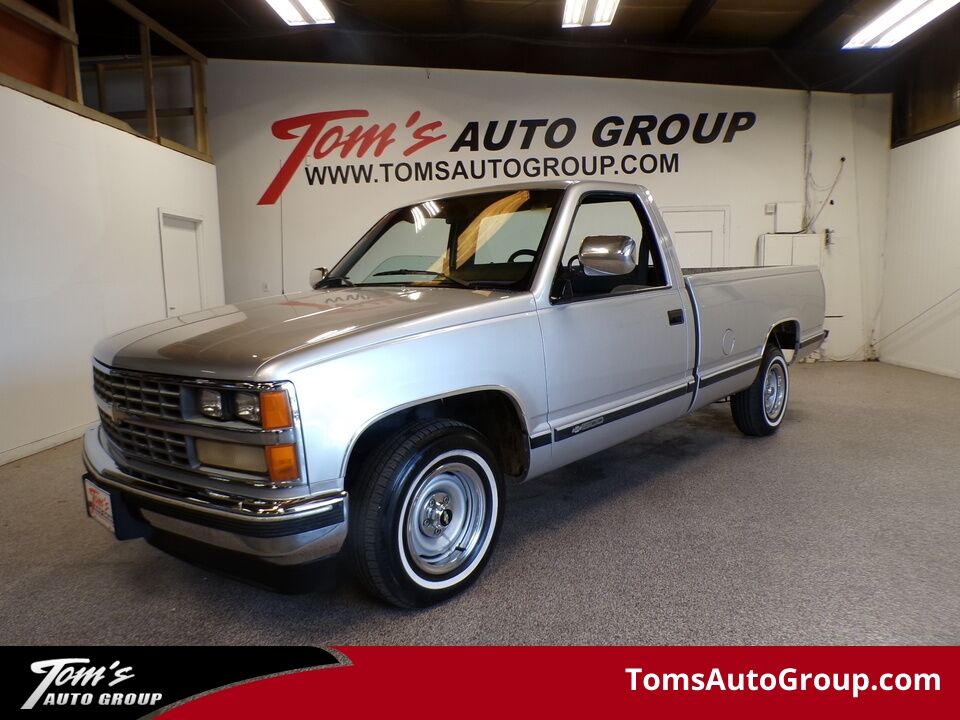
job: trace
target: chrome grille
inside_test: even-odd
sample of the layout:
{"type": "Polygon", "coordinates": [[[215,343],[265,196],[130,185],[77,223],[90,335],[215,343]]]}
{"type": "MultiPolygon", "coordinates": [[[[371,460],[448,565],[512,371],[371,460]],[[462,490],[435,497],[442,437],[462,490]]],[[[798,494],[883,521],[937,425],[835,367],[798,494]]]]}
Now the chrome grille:
{"type": "Polygon", "coordinates": [[[101,425],[110,439],[126,457],[150,462],[157,462],[190,470],[191,466],[187,437],[181,434],[144,427],[135,423],[115,421],[100,410],[101,425]]]}
{"type": "Polygon", "coordinates": [[[180,386],[176,383],[124,373],[106,373],[94,367],[94,391],[100,399],[116,408],[129,413],[168,419],[182,419],[180,386]]]}

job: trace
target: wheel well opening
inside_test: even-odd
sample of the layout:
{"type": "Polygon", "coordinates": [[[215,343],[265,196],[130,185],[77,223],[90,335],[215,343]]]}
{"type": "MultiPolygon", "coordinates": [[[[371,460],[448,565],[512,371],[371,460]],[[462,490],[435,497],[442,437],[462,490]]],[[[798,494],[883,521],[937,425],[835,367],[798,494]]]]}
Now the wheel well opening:
{"type": "Polygon", "coordinates": [[[799,324],[795,321],[785,321],[775,326],[771,331],[768,340],[768,344],[775,344],[783,350],[797,351],[799,347],[799,324]]]}
{"type": "Polygon", "coordinates": [[[529,439],[519,411],[510,397],[506,393],[494,390],[485,390],[456,395],[430,401],[398,411],[380,419],[365,429],[354,445],[349,458],[346,472],[348,488],[352,478],[356,477],[363,461],[386,437],[419,420],[442,419],[457,420],[474,428],[486,438],[498,460],[505,476],[510,479],[523,479],[529,468],[529,439]]]}

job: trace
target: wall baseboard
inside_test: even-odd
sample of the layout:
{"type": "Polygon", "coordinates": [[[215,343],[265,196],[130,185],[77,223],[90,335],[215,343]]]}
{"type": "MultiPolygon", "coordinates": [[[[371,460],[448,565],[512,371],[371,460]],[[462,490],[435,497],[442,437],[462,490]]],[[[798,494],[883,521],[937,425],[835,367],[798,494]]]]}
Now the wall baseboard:
{"type": "Polygon", "coordinates": [[[84,424],[36,441],[22,445],[0,452],[0,466],[10,463],[36,453],[52,448],[81,437],[87,430],[98,425],[98,421],[84,424]]]}

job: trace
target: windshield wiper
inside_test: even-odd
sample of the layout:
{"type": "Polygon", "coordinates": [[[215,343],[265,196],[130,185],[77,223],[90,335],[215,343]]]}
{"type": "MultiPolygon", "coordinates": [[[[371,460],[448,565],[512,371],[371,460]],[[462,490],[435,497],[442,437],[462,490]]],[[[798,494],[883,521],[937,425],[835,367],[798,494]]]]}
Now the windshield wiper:
{"type": "Polygon", "coordinates": [[[452,277],[441,272],[426,270],[403,269],[384,271],[373,273],[372,277],[396,275],[429,275],[439,277],[445,280],[453,283],[461,287],[469,289],[474,289],[471,284],[459,279],[452,277]]]}
{"type": "Polygon", "coordinates": [[[318,282],[313,288],[318,289],[332,283],[338,283],[340,287],[353,287],[356,285],[345,276],[327,276],[318,282]]]}

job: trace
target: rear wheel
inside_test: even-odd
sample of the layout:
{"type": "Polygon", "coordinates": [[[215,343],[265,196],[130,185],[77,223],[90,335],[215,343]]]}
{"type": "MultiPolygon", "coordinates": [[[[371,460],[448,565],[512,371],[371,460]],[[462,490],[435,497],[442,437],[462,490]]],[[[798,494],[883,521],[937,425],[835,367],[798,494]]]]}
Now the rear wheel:
{"type": "Polygon", "coordinates": [[[503,504],[503,479],[496,459],[482,436],[468,425],[448,420],[422,421],[387,438],[364,464],[357,478],[351,482],[350,537],[351,552],[360,581],[374,594],[391,603],[406,607],[421,607],[440,602],[466,589],[478,577],[494,546],[501,524],[503,504]]]}
{"type": "Polygon", "coordinates": [[[780,349],[774,346],[768,346],[764,354],[757,377],[750,387],[732,396],[730,404],[733,418],[736,425],[744,434],[752,436],[767,436],[777,431],[784,417],[789,397],[789,381],[788,366],[780,349]]]}

